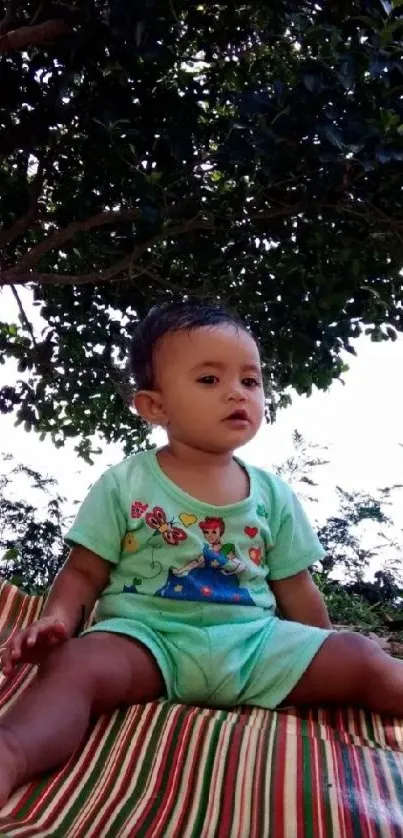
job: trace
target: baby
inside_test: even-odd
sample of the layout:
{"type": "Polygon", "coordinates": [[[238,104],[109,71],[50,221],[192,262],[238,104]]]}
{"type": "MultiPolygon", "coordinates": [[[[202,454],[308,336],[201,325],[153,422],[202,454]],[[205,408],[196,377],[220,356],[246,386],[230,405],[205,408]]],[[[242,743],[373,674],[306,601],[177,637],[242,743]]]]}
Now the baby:
{"type": "Polygon", "coordinates": [[[112,467],[94,484],[66,538],[72,552],[52,585],[41,620],[11,638],[0,655],[3,675],[9,677],[18,663],[30,662],[39,666],[33,684],[0,720],[0,806],[18,785],[65,762],[83,741],[92,715],[165,697],[177,702],[230,708],[243,703],[271,709],[285,704],[355,704],[388,714],[403,715],[403,664],[386,655],[375,643],[357,634],[332,632],[325,604],[307,569],[325,554],[297,498],[286,484],[273,474],[248,466],[233,452],[255,436],[265,412],[259,347],[245,325],[221,308],[203,303],[186,302],[153,308],[135,332],[131,350],[132,370],[137,383],[134,406],[147,423],[165,428],[169,442],[161,449],[143,451],[112,467]],[[88,616],[97,602],[96,623],[76,638],[83,609],[88,616]],[[276,606],[285,620],[276,617],[276,606]]]}

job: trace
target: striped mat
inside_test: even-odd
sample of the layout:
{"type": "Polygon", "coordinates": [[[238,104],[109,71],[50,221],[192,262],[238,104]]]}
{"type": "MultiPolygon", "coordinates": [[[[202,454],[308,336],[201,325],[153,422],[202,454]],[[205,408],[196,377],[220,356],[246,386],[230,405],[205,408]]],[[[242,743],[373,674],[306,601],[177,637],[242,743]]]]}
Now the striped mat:
{"type": "MultiPolygon", "coordinates": [[[[58,838],[258,838],[403,838],[403,722],[351,710],[284,711],[279,713],[247,708],[229,712],[181,706],[164,700],[101,717],[90,730],[85,744],[62,769],[20,788],[0,813],[0,835],[13,837],[50,836],[58,838]]],[[[37,619],[42,609],[42,598],[26,596],[6,582],[0,582],[0,646],[11,633],[37,619]]],[[[0,716],[25,689],[34,675],[29,667],[22,667],[9,683],[0,677],[0,716]]]]}

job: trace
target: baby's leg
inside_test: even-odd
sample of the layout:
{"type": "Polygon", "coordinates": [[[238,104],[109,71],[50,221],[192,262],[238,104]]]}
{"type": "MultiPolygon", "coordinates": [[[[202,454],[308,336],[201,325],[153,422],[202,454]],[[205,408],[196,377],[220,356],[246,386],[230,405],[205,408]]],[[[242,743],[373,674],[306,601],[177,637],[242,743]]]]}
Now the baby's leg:
{"type": "Polygon", "coordinates": [[[121,635],[99,632],[72,639],[58,649],[52,651],[41,666],[31,687],[0,720],[0,807],[6,802],[13,789],[37,775],[58,766],[69,758],[85,737],[91,715],[112,711],[120,706],[151,701],[163,695],[165,687],[161,673],[152,655],[142,644],[121,635]]]}
{"type": "Polygon", "coordinates": [[[373,711],[403,718],[403,662],[397,660],[384,653],[377,644],[365,637],[355,633],[344,632],[329,635],[301,679],[285,700],[285,704],[305,705],[332,704],[344,705],[348,704],[365,707],[373,711]]]}

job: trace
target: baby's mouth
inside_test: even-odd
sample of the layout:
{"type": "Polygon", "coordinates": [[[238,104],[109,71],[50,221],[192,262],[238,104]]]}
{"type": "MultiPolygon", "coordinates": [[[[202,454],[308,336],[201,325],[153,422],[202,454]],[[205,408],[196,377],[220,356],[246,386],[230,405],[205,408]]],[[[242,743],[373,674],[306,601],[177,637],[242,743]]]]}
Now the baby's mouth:
{"type": "Polygon", "coordinates": [[[242,409],[237,409],[227,416],[224,420],[226,422],[242,424],[249,424],[249,418],[246,410],[242,409]]]}

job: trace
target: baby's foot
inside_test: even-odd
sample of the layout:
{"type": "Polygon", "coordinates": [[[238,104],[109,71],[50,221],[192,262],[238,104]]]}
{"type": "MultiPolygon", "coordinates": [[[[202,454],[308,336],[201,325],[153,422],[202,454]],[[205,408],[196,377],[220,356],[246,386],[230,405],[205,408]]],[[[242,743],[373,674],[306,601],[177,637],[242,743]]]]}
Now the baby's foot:
{"type": "Polygon", "coordinates": [[[0,728],[0,810],[5,804],[15,789],[24,782],[24,760],[20,748],[13,740],[13,736],[3,729],[0,728]]]}

